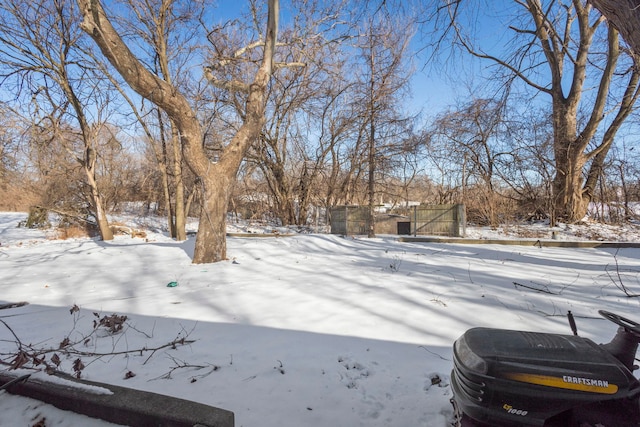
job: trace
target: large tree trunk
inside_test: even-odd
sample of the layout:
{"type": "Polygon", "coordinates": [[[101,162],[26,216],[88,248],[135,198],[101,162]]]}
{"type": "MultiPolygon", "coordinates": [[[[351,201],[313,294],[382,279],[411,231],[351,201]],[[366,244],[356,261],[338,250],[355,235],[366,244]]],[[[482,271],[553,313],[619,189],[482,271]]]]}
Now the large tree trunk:
{"type": "Polygon", "coordinates": [[[638,66],[638,56],[640,56],[640,8],[637,0],[589,0],[608,20],[620,33],[625,41],[629,44],[633,51],[638,66]]]}
{"type": "Polygon", "coordinates": [[[277,213],[282,225],[290,225],[297,224],[297,221],[295,213],[295,207],[293,201],[294,197],[289,184],[285,177],[272,184],[276,187],[271,190],[275,198],[277,213]]]}
{"type": "Polygon", "coordinates": [[[240,87],[247,92],[246,112],[243,124],[228,145],[224,147],[216,163],[208,159],[202,146],[203,134],[200,122],[187,99],[172,85],[146,69],[126,45],[111,24],[98,0],[77,0],[83,15],[82,29],[94,39],[105,56],[128,83],[132,89],[164,110],[178,129],[185,159],[202,186],[202,208],[193,261],[195,263],[209,263],[226,259],[226,214],[231,188],[241,163],[252,141],[256,140],[264,124],[266,89],[272,73],[274,52],[276,43],[279,11],[279,0],[269,0],[269,11],[262,63],[251,85],[235,82],[228,83],[223,87],[240,87]]]}
{"type": "Polygon", "coordinates": [[[583,218],[586,211],[586,206],[583,213],[582,183],[582,168],[585,161],[583,153],[584,145],[577,142],[577,102],[576,98],[565,99],[560,89],[554,95],[553,112],[554,146],[555,168],[556,172],[553,182],[553,189],[555,217],[571,222],[577,221],[583,218]]]}
{"type": "MultiPolygon", "coordinates": [[[[615,116],[604,131],[599,143],[592,150],[588,149],[604,116],[605,101],[611,84],[618,59],[620,55],[618,32],[611,26],[608,30],[608,59],[601,78],[596,101],[590,118],[581,131],[577,130],[578,104],[581,94],[577,91],[571,91],[568,97],[564,97],[561,90],[554,91],[553,98],[554,152],[556,165],[556,172],[553,185],[556,216],[570,222],[580,221],[587,213],[589,205],[593,198],[597,182],[601,175],[603,166],[616,134],[625,120],[631,113],[639,95],[640,70],[636,67],[632,70],[623,96],[615,116]]],[[[581,90],[582,81],[575,87],[581,90]]]]}
{"type": "Polygon", "coordinates": [[[582,219],[586,214],[590,199],[583,192],[583,181],[582,170],[584,161],[581,153],[577,153],[573,150],[562,147],[563,149],[556,151],[556,173],[553,184],[556,217],[571,222],[576,222],[582,219]]]}
{"type": "Polygon", "coordinates": [[[201,211],[199,221],[200,223],[196,239],[193,263],[197,264],[210,262],[211,258],[217,261],[223,260],[227,258],[226,238],[226,222],[229,199],[232,191],[232,186],[228,179],[220,179],[224,174],[212,174],[209,176],[205,177],[202,187],[204,191],[201,211]]]}
{"type": "Polygon", "coordinates": [[[246,120],[232,140],[228,147],[244,147],[241,151],[226,150],[217,163],[212,163],[207,174],[200,177],[202,184],[202,208],[200,216],[193,260],[195,264],[221,261],[227,259],[226,240],[226,222],[229,202],[236,179],[236,175],[242,160],[251,142],[258,137],[264,124],[264,102],[259,100],[263,100],[264,91],[256,91],[250,94],[247,104],[247,110],[253,116],[253,120],[246,120]]]}
{"type": "Polygon", "coordinates": [[[589,144],[593,143],[605,113],[606,102],[620,54],[618,33],[614,28],[608,27],[607,59],[599,79],[598,90],[588,120],[579,130],[578,123],[578,115],[588,64],[588,56],[597,25],[589,23],[590,6],[584,6],[578,1],[573,2],[580,31],[580,45],[572,64],[573,73],[571,86],[566,96],[562,85],[563,65],[566,55],[562,49],[558,50],[558,41],[552,44],[545,31],[549,25],[537,1],[530,0],[531,10],[538,29],[538,35],[548,60],[552,77],[552,86],[548,91],[552,97],[554,138],[554,151],[556,167],[556,173],[553,184],[555,213],[554,217],[570,222],[580,221],[586,214],[593,195],[585,186],[585,166],[598,154],[606,156],[612,140],[621,123],[628,115],[633,105],[627,101],[635,102],[637,81],[633,75],[628,82],[626,101],[620,105],[613,125],[609,126],[606,132],[607,137],[596,144],[594,150],[589,150],[589,144]]]}

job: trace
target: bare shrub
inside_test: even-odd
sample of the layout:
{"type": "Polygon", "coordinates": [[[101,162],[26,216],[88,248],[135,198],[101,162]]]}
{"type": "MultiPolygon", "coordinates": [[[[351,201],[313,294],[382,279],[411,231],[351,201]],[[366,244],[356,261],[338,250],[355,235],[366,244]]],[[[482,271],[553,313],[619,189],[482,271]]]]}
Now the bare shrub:
{"type": "Polygon", "coordinates": [[[66,226],[56,228],[56,238],[58,239],[65,240],[70,239],[91,237],[95,236],[95,231],[90,231],[88,227],[83,227],[76,225],[66,226]]]}

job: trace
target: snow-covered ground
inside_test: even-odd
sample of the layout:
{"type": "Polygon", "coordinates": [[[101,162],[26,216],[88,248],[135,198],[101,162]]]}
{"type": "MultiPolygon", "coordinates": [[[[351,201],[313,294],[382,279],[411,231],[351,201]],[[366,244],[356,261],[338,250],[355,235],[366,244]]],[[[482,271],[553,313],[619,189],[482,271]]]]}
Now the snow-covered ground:
{"type": "MultiPolygon", "coordinates": [[[[57,348],[68,337],[68,350],[95,353],[102,356],[83,356],[82,378],[175,396],[234,411],[237,427],[340,426],[445,427],[451,416],[449,381],[452,343],[469,327],[482,326],[570,333],[565,316],[568,309],[575,314],[581,335],[599,342],[608,341],[617,327],[598,316],[597,309],[605,309],[639,321],[639,299],[627,297],[624,292],[640,294],[640,249],[554,248],[541,246],[461,245],[434,243],[400,243],[392,236],[371,238],[313,234],[264,238],[228,237],[229,261],[204,265],[191,264],[194,237],[183,243],[170,240],[153,218],[134,218],[136,227],[145,229],[146,239],[119,235],[110,243],[88,238],[56,240],[47,232],[16,227],[26,214],[0,212],[0,304],[27,300],[27,306],[0,310],[0,360],[13,363],[20,343],[28,351],[57,348]],[[93,322],[126,316],[123,329],[115,333],[93,322]],[[182,337],[186,344],[153,350],[182,337]]],[[[44,416],[47,426],[91,425],[36,402],[0,393],[0,426],[33,425],[44,416]]],[[[599,238],[640,242],[638,229],[590,226],[557,228],[556,238],[571,239],[599,238]]],[[[468,228],[469,237],[545,237],[549,227],[512,227],[497,231],[468,228]]],[[[76,356],[59,351],[59,369],[73,375],[76,356]]],[[[259,226],[230,224],[230,231],[261,231],[259,226]]],[[[18,372],[34,372],[28,362],[18,372]]]]}

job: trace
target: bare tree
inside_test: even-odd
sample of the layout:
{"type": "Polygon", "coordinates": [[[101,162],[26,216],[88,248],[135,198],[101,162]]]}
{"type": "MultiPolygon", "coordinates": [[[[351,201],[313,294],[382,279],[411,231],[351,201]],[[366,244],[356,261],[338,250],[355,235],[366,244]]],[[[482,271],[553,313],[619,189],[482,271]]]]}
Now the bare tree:
{"type": "Polygon", "coordinates": [[[407,68],[407,58],[409,43],[412,36],[412,26],[410,22],[396,22],[383,4],[366,20],[356,48],[362,60],[360,86],[360,95],[355,100],[363,105],[361,125],[359,133],[366,140],[367,187],[369,214],[369,237],[375,237],[375,216],[376,174],[383,158],[385,150],[399,143],[401,138],[397,132],[408,119],[402,116],[402,107],[399,102],[400,97],[407,88],[409,79],[407,68]]]}
{"type": "Polygon", "coordinates": [[[318,91],[322,84],[324,64],[320,60],[325,52],[324,39],[319,38],[307,40],[305,46],[297,49],[290,49],[302,41],[301,28],[283,35],[281,42],[288,45],[287,61],[304,61],[305,66],[296,67],[276,75],[273,80],[265,128],[258,143],[254,144],[250,159],[261,171],[266,181],[273,201],[275,214],[283,224],[299,224],[307,219],[300,216],[297,207],[298,186],[307,164],[305,157],[305,140],[310,135],[298,125],[298,121],[303,121],[309,127],[308,114],[321,95],[318,91]]]}
{"type": "Polygon", "coordinates": [[[167,119],[161,110],[155,107],[150,111],[145,111],[145,105],[138,105],[118,82],[114,80],[114,84],[124,100],[128,103],[135,118],[144,135],[144,138],[154,157],[157,169],[160,175],[159,185],[162,189],[162,197],[164,201],[164,210],[167,217],[167,223],[170,236],[180,241],[186,239],[186,215],[184,203],[184,195],[182,157],[178,135],[173,127],[164,125],[167,119]],[[153,132],[154,123],[158,131],[153,132]]]}
{"type": "MultiPolygon", "coordinates": [[[[133,17],[129,19],[123,16],[115,17],[126,33],[137,35],[138,59],[147,64],[152,72],[170,85],[178,87],[184,92],[189,90],[188,67],[196,49],[197,31],[204,8],[200,1],[178,3],[171,0],[149,1],[127,0],[127,4],[132,12],[133,17]]],[[[185,189],[182,152],[178,129],[170,118],[154,105],[150,112],[145,103],[139,103],[137,98],[130,97],[119,83],[114,81],[122,96],[130,106],[154,154],[160,173],[165,212],[171,236],[179,240],[186,240],[185,189]]]]}
{"type": "MultiPolygon", "coordinates": [[[[498,203],[501,197],[497,180],[501,159],[507,157],[512,158],[511,148],[506,148],[502,142],[505,121],[503,112],[504,106],[501,102],[484,99],[478,99],[469,102],[457,110],[439,116],[434,125],[432,139],[444,145],[465,170],[465,175],[463,184],[466,188],[470,181],[475,183],[476,196],[481,202],[474,207],[484,214],[484,221],[494,227],[498,225],[498,203]]],[[[466,197],[462,201],[466,203],[466,197]]]]}
{"type": "MultiPolygon", "coordinates": [[[[611,25],[617,29],[631,48],[636,67],[640,68],[640,32],[637,31],[640,26],[640,8],[636,0],[589,0],[607,19],[611,25]]],[[[630,217],[633,213],[629,207],[629,203],[633,189],[629,184],[626,176],[633,167],[625,157],[614,162],[618,171],[620,178],[620,184],[623,193],[625,216],[630,217]]]]}
{"type": "Polygon", "coordinates": [[[16,127],[15,115],[7,108],[0,104],[0,182],[3,187],[6,187],[10,174],[15,171],[17,160],[18,162],[17,151],[18,147],[17,144],[19,140],[16,136],[16,127]]]}
{"type": "Polygon", "coordinates": [[[4,104],[0,102],[0,209],[11,211],[24,211],[37,202],[38,193],[35,179],[29,172],[26,146],[24,136],[25,124],[20,115],[4,104]]]}
{"type": "MultiPolygon", "coordinates": [[[[513,45],[518,47],[509,56],[501,57],[478,48],[455,21],[457,40],[467,51],[478,57],[492,61],[509,74],[505,81],[510,82],[516,80],[551,98],[554,138],[555,175],[553,186],[556,211],[559,217],[569,221],[578,221],[584,217],[602,169],[602,164],[613,142],[615,135],[631,112],[639,95],[638,88],[639,74],[637,68],[630,68],[621,55],[617,32],[613,27],[602,28],[603,17],[593,12],[591,5],[582,0],[562,0],[552,1],[528,0],[517,3],[529,18],[509,27],[515,36],[513,45]],[[596,89],[593,96],[586,96],[586,88],[592,84],[596,89]],[[597,43],[598,34],[607,38],[605,42],[597,43]]],[[[450,1],[448,10],[452,16],[459,16],[459,1],[450,1]]]]}
{"type": "Polygon", "coordinates": [[[316,94],[315,102],[318,106],[310,111],[310,123],[315,123],[315,127],[307,134],[314,137],[313,144],[305,148],[304,161],[309,173],[299,181],[307,180],[301,196],[303,200],[309,200],[313,190],[310,184],[315,181],[317,202],[329,212],[329,208],[338,204],[352,204],[354,180],[352,178],[360,168],[359,156],[362,139],[356,137],[360,113],[353,108],[352,101],[354,94],[354,81],[344,80],[351,66],[346,60],[332,63],[331,78],[325,82],[319,98],[316,94]]]}
{"type": "MultiPolygon", "coordinates": [[[[185,96],[170,82],[149,71],[124,42],[121,36],[113,26],[99,1],[89,0],[77,0],[83,15],[82,27],[94,40],[104,55],[128,83],[133,90],[165,111],[178,129],[185,159],[201,185],[202,197],[202,209],[193,262],[198,263],[216,262],[226,259],[226,218],[229,200],[237,172],[249,146],[258,136],[264,124],[265,100],[267,88],[274,66],[273,60],[276,44],[278,26],[279,0],[269,0],[267,27],[264,38],[255,42],[255,47],[263,47],[262,61],[251,83],[234,80],[219,81],[212,72],[207,73],[211,83],[246,95],[245,113],[242,124],[233,138],[223,149],[215,161],[209,160],[203,147],[203,130],[196,113],[185,96]]],[[[221,67],[228,63],[227,57],[211,67],[221,67]]],[[[250,46],[237,50],[237,57],[241,56],[250,46]]]]}
{"type": "Polygon", "coordinates": [[[90,196],[91,212],[94,216],[103,240],[111,240],[113,236],[107,218],[102,197],[100,193],[96,174],[99,155],[97,136],[101,131],[104,121],[103,115],[109,102],[107,92],[100,88],[100,81],[87,55],[82,52],[82,43],[78,20],[77,10],[72,2],[67,0],[40,0],[26,4],[19,1],[9,0],[0,4],[0,47],[0,61],[6,71],[2,73],[3,83],[13,81],[16,92],[23,94],[25,90],[31,91],[31,115],[40,121],[37,125],[46,128],[52,137],[62,142],[62,147],[71,154],[82,167],[90,196]],[[69,118],[75,121],[76,133],[68,123],[69,118]],[[95,111],[93,120],[88,112],[90,108],[95,111]],[[76,139],[81,141],[80,150],[75,146],[76,139]]]}
{"type": "MultiPolygon", "coordinates": [[[[190,2],[184,6],[184,10],[176,11],[172,1],[150,2],[143,2],[136,0],[130,0],[129,3],[135,12],[146,31],[138,31],[138,34],[149,37],[148,44],[153,48],[153,61],[156,72],[169,86],[178,86],[180,82],[174,83],[174,74],[178,74],[181,70],[175,65],[177,61],[173,61],[176,69],[172,72],[170,65],[170,59],[179,56],[172,49],[190,52],[185,43],[179,43],[192,36],[191,32],[185,32],[183,27],[194,28],[198,14],[195,10],[202,5],[198,2],[190,2]],[[171,44],[171,37],[175,38],[171,44]]],[[[186,219],[182,153],[180,143],[179,130],[172,119],[167,120],[169,125],[169,132],[168,142],[166,141],[165,118],[158,108],[157,113],[159,129],[159,137],[162,149],[158,149],[153,139],[148,140],[154,149],[159,166],[163,176],[163,187],[171,235],[180,241],[186,240],[186,219]],[[173,195],[170,189],[170,175],[173,179],[173,195]],[[172,165],[172,175],[168,170],[168,164],[172,165]],[[167,153],[167,144],[170,148],[170,153],[167,153]]],[[[188,54],[183,56],[189,58],[188,54]]]]}
{"type": "MultiPolygon", "coordinates": [[[[340,18],[342,1],[324,2],[316,0],[300,0],[291,3],[289,13],[293,17],[291,25],[280,35],[278,43],[278,61],[287,64],[287,69],[275,74],[270,84],[265,124],[260,139],[253,144],[247,155],[247,164],[242,173],[251,174],[252,179],[244,179],[245,184],[254,183],[258,176],[263,182],[263,205],[270,205],[268,211],[283,224],[304,224],[307,220],[307,211],[311,189],[324,161],[326,146],[318,149],[315,143],[321,111],[331,102],[334,80],[342,78],[336,76],[337,63],[343,61],[344,53],[341,49],[341,40],[347,27],[340,18]]],[[[240,62],[235,59],[235,53],[231,46],[244,45],[251,46],[250,42],[237,40],[251,28],[256,20],[254,16],[248,16],[241,22],[216,31],[209,38],[218,55],[231,58],[235,64],[234,73],[245,74],[252,63],[246,59],[257,59],[249,56],[240,62]]],[[[235,96],[227,96],[222,102],[242,116],[244,108],[235,96]]],[[[220,73],[220,81],[224,76],[220,73]]]]}
{"type": "MultiPolygon", "coordinates": [[[[553,195],[554,164],[553,157],[553,130],[549,111],[532,106],[523,113],[512,108],[506,108],[505,148],[511,152],[511,156],[504,158],[510,160],[501,162],[498,171],[504,182],[514,192],[513,201],[518,206],[517,213],[523,219],[550,219],[553,223],[556,216],[553,195]]],[[[526,100],[518,101],[526,105],[526,100]]]]}

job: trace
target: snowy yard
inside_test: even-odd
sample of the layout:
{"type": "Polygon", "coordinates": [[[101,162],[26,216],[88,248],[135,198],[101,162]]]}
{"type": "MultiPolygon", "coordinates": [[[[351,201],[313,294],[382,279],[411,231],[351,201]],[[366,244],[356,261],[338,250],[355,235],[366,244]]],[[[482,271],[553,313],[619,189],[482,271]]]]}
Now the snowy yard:
{"type": "MultiPolygon", "coordinates": [[[[616,326],[598,316],[597,309],[604,309],[640,321],[639,298],[628,298],[623,291],[640,294],[640,249],[558,248],[531,246],[469,245],[397,242],[393,235],[372,239],[313,234],[258,239],[234,237],[228,239],[229,262],[194,266],[190,261],[194,238],[178,244],[150,226],[146,239],[119,235],[112,243],[89,239],[52,240],[41,231],[16,228],[26,214],[0,213],[0,303],[28,301],[29,305],[0,311],[0,359],[11,364],[20,342],[31,349],[57,349],[67,337],[75,349],[97,356],[83,356],[82,378],[170,395],[234,411],[237,427],[330,426],[445,427],[451,416],[449,380],[452,342],[470,327],[482,326],[570,333],[565,316],[568,309],[575,314],[580,334],[599,342],[608,341],[616,326]],[[101,327],[94,331],[94,321],[113,315],[126,316],[123,330],[113,334],[101,327]],[[185,344],[153,350],[182,337],[185,344]]],[[[0,394],[0,426],[32,425],[43,415],[49,427],[75,424],[47,407],[24,409],[10,395],[0,394]]],[[[61,360],[59,369],[72,374],[77,356],[58,351],[61,360]]],[[[635,231],[625,230],[627,240],[640,241],[635,231]]],[[[28,363],[19,372],[32,372],[28,363]]]]}

